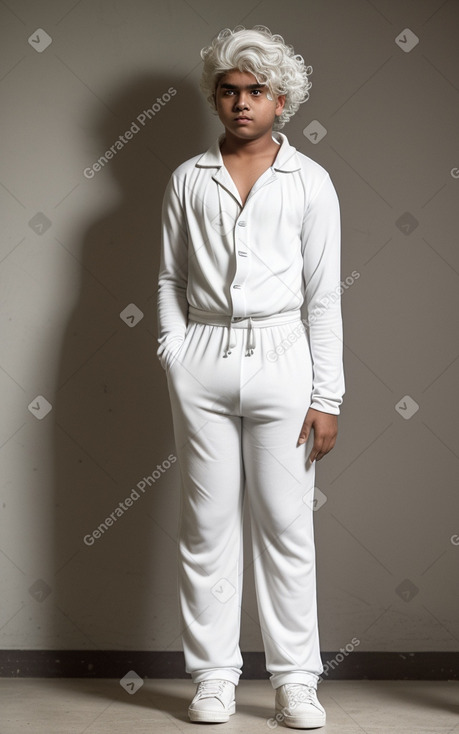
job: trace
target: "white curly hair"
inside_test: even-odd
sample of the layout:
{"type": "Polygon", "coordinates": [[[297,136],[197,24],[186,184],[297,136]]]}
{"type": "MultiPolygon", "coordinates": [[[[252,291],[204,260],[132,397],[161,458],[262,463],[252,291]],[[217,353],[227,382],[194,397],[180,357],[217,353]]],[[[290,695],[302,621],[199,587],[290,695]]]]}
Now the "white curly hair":
{"type": "Polygon", "coordinates": [[[266,26],[258,25],[251,29],[246,29],[242,26],[238,26],[233,30],[225,28],[215,37],[209,46],[203,48],[200,53],[204,63],[200,84],[202,90],[213,111],[215,111],[215,93],[219,79],[232,70],[236,70],[252,73],[260,84],[266,84],[269,90],[274,96],[285,95],[286,99],[284,108],[280,116],[276,117],[273,129],[280,130],[295,113],[301,104],[309,98],[309,90],[312,85],[308,78],[312,71],[312,66],[306,66],[302,56],[294,53],[294,49],[286,44],[280,34],[273,34],[266,26]]]}

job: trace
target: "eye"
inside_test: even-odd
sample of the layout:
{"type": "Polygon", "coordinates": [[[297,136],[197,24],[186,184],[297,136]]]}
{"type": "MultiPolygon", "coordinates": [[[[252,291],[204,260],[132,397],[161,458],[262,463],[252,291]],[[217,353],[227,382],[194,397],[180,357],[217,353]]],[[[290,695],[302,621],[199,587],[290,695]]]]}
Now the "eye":
{"type": "Polygon", "coordinates": [[[254,89],[253,91],[252,89],[252,94],[256,96],[260,96],[262,94],[262,90],[258,89],[254,89]]]}

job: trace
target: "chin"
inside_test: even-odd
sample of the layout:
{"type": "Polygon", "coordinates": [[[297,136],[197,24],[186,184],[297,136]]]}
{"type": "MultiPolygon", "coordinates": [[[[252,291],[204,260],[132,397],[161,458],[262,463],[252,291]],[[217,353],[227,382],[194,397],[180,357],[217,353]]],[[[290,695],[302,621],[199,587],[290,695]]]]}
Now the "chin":
{"type": "Polygon", "coordinates": [[[247,139],[259,137],[264,132],[260,130],[251,126],[238,126],[234,127],[230,125],[227,130],[236,137],[247,139]]]}

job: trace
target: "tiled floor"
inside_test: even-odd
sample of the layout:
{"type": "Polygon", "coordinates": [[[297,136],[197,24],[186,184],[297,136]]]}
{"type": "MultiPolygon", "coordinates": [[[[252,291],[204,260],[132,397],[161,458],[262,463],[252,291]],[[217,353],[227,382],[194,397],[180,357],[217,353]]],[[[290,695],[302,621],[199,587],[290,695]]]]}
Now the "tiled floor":
{"type": "MultiPolygon", "coordinates": [[[[196,687],[188,680],[146,680],[135,693],[130,693],[115,679],[0,679],[0,734],[17,734],[25,732],[37,734],[166,734],[203,731],[207,734],[245,732],[252,734],[267,733],[274,730],[293,731],[275,723],[273,708],[274,694],[269,681],[241,681],[237,689],[237,712],[226,724],[194,724],[188,721],[186,709],[196,687]]],[[[327,710],[328,725],[318,731],[328,734],[459,734],[459,686],[458,682],[372,681],[325,681],[319,685],[319,699],[327,710]]]]}

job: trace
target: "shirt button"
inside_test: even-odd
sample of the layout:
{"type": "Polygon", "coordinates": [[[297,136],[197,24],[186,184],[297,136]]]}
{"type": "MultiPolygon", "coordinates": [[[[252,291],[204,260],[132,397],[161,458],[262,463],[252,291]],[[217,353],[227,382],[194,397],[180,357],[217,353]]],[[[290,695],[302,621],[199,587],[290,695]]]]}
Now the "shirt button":
{"type": "Polygon", "coordinates": [[[247,226],[246,225],[246,222],[244,221],[239,221],[238,224],[238,226],[243,227],[247,226]]]}
{"type": "Polygon", "coordinates": [[[241,288],[241,285],[237,284],[236,284],[232,286],[234,288],[232,289],[237,289],[241,288]]]}

